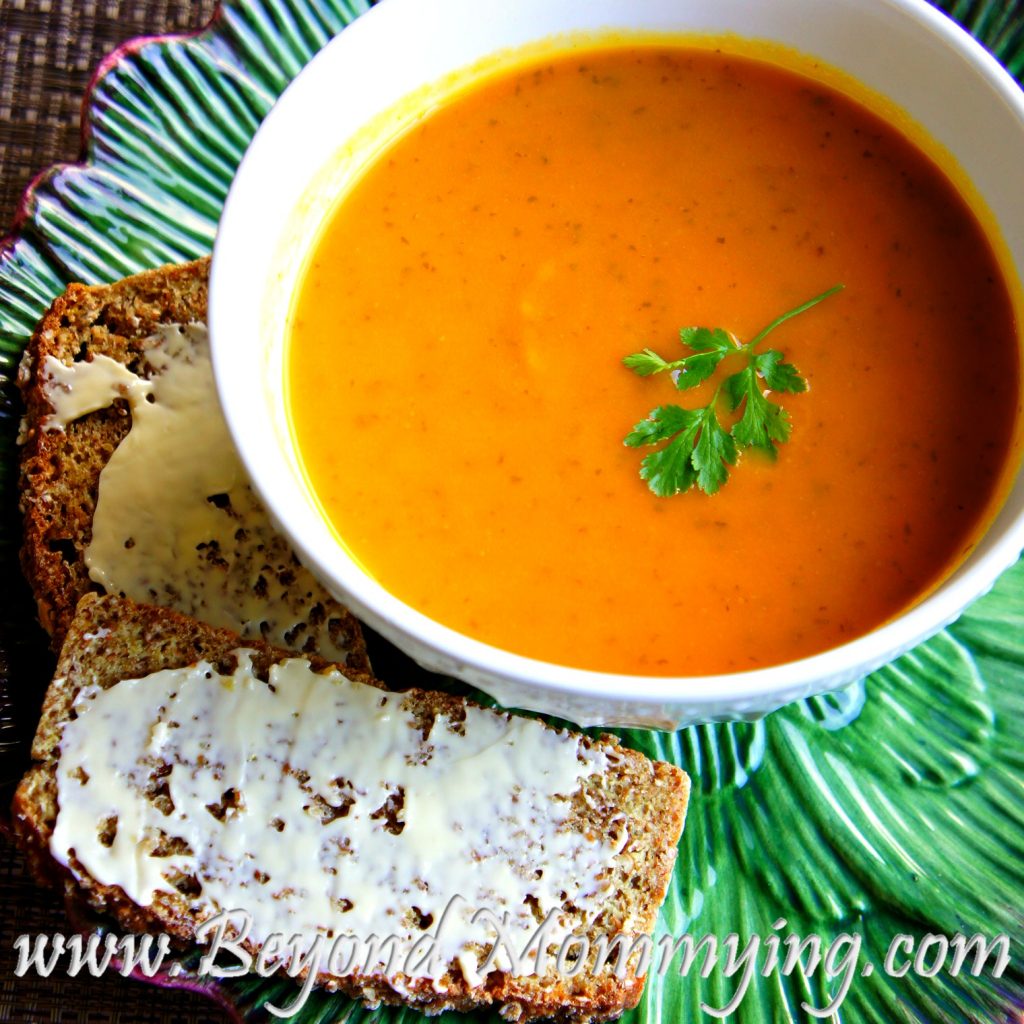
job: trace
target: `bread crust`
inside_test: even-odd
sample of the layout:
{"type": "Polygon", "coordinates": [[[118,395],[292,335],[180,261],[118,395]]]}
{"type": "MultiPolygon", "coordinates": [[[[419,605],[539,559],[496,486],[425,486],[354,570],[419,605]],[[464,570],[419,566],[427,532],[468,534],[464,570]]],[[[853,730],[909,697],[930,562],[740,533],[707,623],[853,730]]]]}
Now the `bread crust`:
{"type": "MultiPolygon", "coordinates": [[[[23,518],[22,567],[36,602],[39,621],[52,638],[53,650],[59,651],[79,599],[87,592],[101,592],[102,588],[91,580],[84,556],[91,541],[101,472],[132,425],[127,401],[120,400],[67,424],[64,430],[47,430],[42,427],[54,410],[47,397],[43,368],[48,356],[68,365],[101,354],[116,360],[143,378],[152,375],[144,344],[161,324],[206,322],[210,258],[188,263],[157,268],[105,286],[70,285],[39,323],[19,367],[18,382],[25,408],[21,439],[19,505],[23,518]]],[[[334,603],[329,610],[331,633],[348,652],[350,666],[365,671],[369,664],[359,622],[345,609],[334,603]]]]}
{"type": "MultiPolygon", "coordinates": [[[[119,887],[100,885],[73,861],[74,871],[54,861],[48,849],[57,816],[57,771],[62,723],[68,720],[77,693],[85,684],[107,688],[122,679],[143,677],[161,669],[180,667],[204,658],[228,671],[239,646],[254,651],[253,668],[259,676],[291,653],[214,628],[169,611],[115,597],[86,594],[70,627],[32,747],[33,765],[17,789],[13,807],[15,831],[39,880],[61,885],[70,898],[80,899],[133,932],[165,932],[181,941],[193,940],[197,924],[186,895],[158,893],[150,908],[137,907],[119,887]]],[[[581,742],[610,754],[608,770],[588,777],[573,801],[567,827],[603,836],[626,820],[628,840],[614,862],[610,896],[585,931],[591,941],[623,932],[651,934],[669,882],[684,821],[689,789],[689,778],[675,766],[651,761],[607,736],[581,742]]],[[[428,1013],[493,1006],[511,1021],[546,1018],[582,1024],[613,1019],[639,1001],[645,980],[635,977],[632,961],[624,977],[584,971],[572,978],[552,972],[540,977],[517,978],[493,971],[481,987],[472,988],[453,964],[443,980],[446,990],[439,993],[429,981],[360,974],[342,977],[319,974],[316,983],[362,1000],[369,1005],[404,1002],[428,1013]]],[[[427,722],[441,715],[457,722],[470,702],[439,692],[407,690],[401,706],[427,722]]],[[[339,666],[345,676],[375,686],[383,685],[366,673],[339,666]]],[[[329,667],[321,658],[306,656],[316,671],[329,667]]]]}

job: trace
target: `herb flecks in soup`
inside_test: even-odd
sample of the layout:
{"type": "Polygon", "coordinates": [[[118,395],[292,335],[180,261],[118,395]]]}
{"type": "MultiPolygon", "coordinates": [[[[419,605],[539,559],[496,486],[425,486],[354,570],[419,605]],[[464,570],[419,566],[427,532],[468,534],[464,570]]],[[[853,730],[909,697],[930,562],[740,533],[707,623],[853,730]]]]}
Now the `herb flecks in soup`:
{"type": "Polygon", "coordinates": [[[920,598],[971,547],[1001,493],[1020,397],[1017,335],[1007,289],[986,237],[953,186],[926,156],[876,115],[828,88],[766,64],[696,49],[609,49],[565,56],[484,80],[426,116],[382,153],[339,202],[312,251],[292,312],[288,387],[296,441],[312,486],[340,538],[382,585],[427,615],[473,637],[528,656],[579,667],[646,674],[706,674],[754,668],[816,653],[870,631],[920,598]],[[789,309],[833,280],[847,285],[841,296],[790,322],[772,341],[809,379],[809,394],[773,396],[794,422],[784,455],[775,462],[752,453],[713,499],[694,489],[665,502],[637,482],[636,454],[620,442],[650,398],[650,382],[622,370],[622,354],[646,345],[665,351],[686,323],[725,324],[741,338],[752,337],[772,311],[789,309]]]}
{"type": "Polygon", "coordinates": [[[624,358],[624,365],[642,377],[668,372],[677,390],[689,391],[712,379],[725,359],[742,356],[746,365],[720,380],[704,405],[693,409],[675,405],[660,406],[634,427],[623,443],[632,448],[668,443],[642,460],[640,474],[655,495],[667,498],[696,486],[711,496],[728,480],[729,467],[736,464],[741,449],[753,448],[775,459],[778,445],[789,439],[791,431],[789,412],[766,396],[773,391],[794,394],[806,392],[808,383],[778,349],[756,352],[760,343],[779,326],[843,289],[839,284],[777,318],[745,344],[723,328],[688,327],[680,330],[680,341],[692,354],[669,362],[649,348],[624,358]],[[735,419],[727,430],[720,420],[719,404],[726,399],[735,419]]]}

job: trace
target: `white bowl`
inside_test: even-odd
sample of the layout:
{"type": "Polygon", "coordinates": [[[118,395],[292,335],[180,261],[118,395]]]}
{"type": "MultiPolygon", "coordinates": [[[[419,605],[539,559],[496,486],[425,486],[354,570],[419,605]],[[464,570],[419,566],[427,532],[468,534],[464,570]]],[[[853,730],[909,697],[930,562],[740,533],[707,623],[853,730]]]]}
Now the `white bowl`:
{"type": "Polygon", "coordinates": [[[428,668],[467,680],[505,704],[555,714],[576,722],[673,728],[692,722],[757,717],[792,700],[848,684],[944,627],[1016,560],[1024,546],[1024,480],[1019,473],[1008,500],[968,560],[934,592],[896,620],[841,647],[789,664],[728,675],[666,678],[607,674],[544,663],[491,647],[440,625],[392,596],[363,572],[335,540],[307,487],[289,436],[283,389],[285,317],[307,247],[347,175],[358,162],[359,130],[411,92],[493,53],[555,34],[611,28],[673,32],[728,33],[778,42],[824,62],[892,100],[954,158],[985,202],[1001,233],[1000,244],[1019,282],[1024,264],[1024,210],[1020,190],[1024,153],[1024,96],[1007,73],[963,31],[922,0],[534,0],[487,4],[474,0],[385,0],[330,43],[289,87],[259,129],[229,192],[216,243],[211,279],[210,320],[215,374],[227,422],[255,486],[308,567],[361,618],[428,668]]]}

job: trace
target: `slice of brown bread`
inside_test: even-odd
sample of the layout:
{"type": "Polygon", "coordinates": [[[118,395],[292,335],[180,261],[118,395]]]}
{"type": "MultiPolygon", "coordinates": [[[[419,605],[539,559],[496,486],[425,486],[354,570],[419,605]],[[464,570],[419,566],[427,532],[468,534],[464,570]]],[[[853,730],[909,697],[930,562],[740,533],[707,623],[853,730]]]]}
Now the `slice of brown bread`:
{"type": "MultiPolygon", "coordinates": [[[[149,358],[154,334],[164,324],[206,323],[209,259],[152,270],[106,286],[70,285],[41,321],[24,355],[18,377],[26,411],[21,434],[20,504],[24,523],[21,563],[36,600],[40,622],[53,638],[54,651],[58,651],[80,596],[103,588],[92,580],[84,557],[91,541],[101,474],[133,422],[128,402],[120,398],[57,429],[45,429],[54,410],[49,397],[48,357],[69,367],[100,355],[114,359],[142,378],[150,379],[156,371],[149,358]]],[[[286,647],[347,657],[346,662],[356,669],[369,668],[359,623],[301,570],[289,545],[269,528],[269,521],[255,540],[245,536],[227,556],[243,563],[243,574],[257,589],[268,581],[279,590],[285,588],[294,627],[287,635],[286,647]],[[290,584],[297,572],[302,572],[301,586],[290,584]]],[[[203,611],[176,602],[172,586],[133,596],[204,617],[203,611]]],[[[230,577],[220,553],[208,552],[210,576],[230,577]]],[[[225,510],[244,526],[248,510],[225,510]]],[[[218,624],[235,628],[235,623],[219,620],[218,624]]],[[[261,508],[253,494],[250,506],[261,508]]],[[[146,468],[160,474],[160,465],[146,468]]]]}
{"type": "MultiPolygon", "coordinates": [[[[62,884],[67,892],[134,931],[165,931],[181,940],[193,940],[199,921],[211,911],[201,911],[202,866],[173,893],[157,891],[150,906],[138,906],[117,886],[97,883],[71,853],[66,867],[51,856],[50,843],[58,819],[58,773],[63,725],[74,717],[73,703],[83,688],[107,690],[123,680],[142,679],[158,671],[206,661],[222,672],[231,672],[241,644],[252,651],[254,673],[268,685],[267,671],[293,655],[167,611],[117,598],[86,595],[70,628],[45,704],[32,752],[34,763],[17,790],[14,802],[15,828],[39,877],[62,884]]],[[[688,776],[673,766],[651,761],[608,736],[595,740],[555,732],[567,742],[580,742],[576,759],[595,751],[604,767],[578,781],[578,790],[568,798],[558,829],[590,840],[614,837],[599,903],[586,919],[570,900],[560,910],[592,944],[619,934],[650,935],[669,882],[684,821],[689,788],[688,776]]],[[[376,1005],[381,1002],[409,1004],[427,1012],[493,1006],[511,1021],[545,1017],[578,1022],[610,1020],[639,1000],[645,979],[635,977],[635,956],[623,975],[584,970],[572,977],[553,969],[534,976],[515,977],[500,969],[471,985],[453,961],[437,986],[427,979],[374,973],[338,977],[319,971],[316,982],[376,1005]]],[[[413,690],[390,696],[416,732],[436,743],[439,729],[457,749],[459,729],[472,703],[441,693],[413,690]]],[[[529,870],[552,871],[567,889],[580,867],[575,862],[546,863],[530,848],[529,870]]],[[[325,751],[340,776],[362,755],[356,748],[325,751]]],[[[158,764],[146,797],[161,810],[158,764]]],[[[345,677],[372,686],[380,685],[372,677],[344,668],[345,677]]],[[[495,822],[486,843],[512,825],[495,822]]],[[[328,668],[321,659],[308,658],[317,673],[328,668]]],[[[151,856],[164,855],[165,832],[151,856]]],[[[405,806],[407,828],[417,805],[405,806]]],[[[484,713],[511,722],[504,712],[484,713]]],[[[538,721],[528,728],[553,731],[538,721]]],[[[344,858],[338,857],[338,873],[345,873],[344,858]]],[[[139,762],[145,764],[146,750],[139,750],[139,762]]]]}

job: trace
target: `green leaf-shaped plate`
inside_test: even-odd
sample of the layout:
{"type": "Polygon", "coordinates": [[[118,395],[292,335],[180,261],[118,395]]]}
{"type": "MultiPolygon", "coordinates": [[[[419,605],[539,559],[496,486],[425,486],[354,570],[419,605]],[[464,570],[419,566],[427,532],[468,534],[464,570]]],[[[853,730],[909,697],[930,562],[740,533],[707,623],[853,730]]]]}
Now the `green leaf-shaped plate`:
{"type": "MultiPolygon", "coordinates": [[[[628,745],[687,768],[696,788],[659,934],[674,941],[687,934],[719,947],[717,965],[700,953],[682,977],[683,950],[652,975],[632,1022],[719,1020],[735,994],[744,995],[727,1017],[735,1021],[962,1022],[1021,1020],[1024,1009],[1024,966],[1012,962],[1000,973],[995,950],[975,976],[971,960],[954,976],[951,951],[943,969],[928,977],[901,970],[921,947],[928,974],[956,934],[1004,940],[1020,961],[1024,921],[1024,565],[1016,566],[953,627],[867,680],[844,691],[795,704],[759,722],[690,728],[675,734],[622,732],[628,745]],[[773,942],[783,960],[794,941],[808,939],[805,956],[788,971],[766,970],[773,942]],[[730,934],[739,951],[750,951],[750,977],[723,969],[730,934]],[[813,970],[813,935],[833,960],[813,970]]],[[[140,40],[115,53],[98,71],[89,96],[86,163],[52,168],[37,179],[23,201],[16,231],[0,248],[0,374],[7,378],[0,408],[0,492],[7,510],[14,505],[16,414],[9,380],[36,320],[69,280],[97,282],[208,252],[232,174],[252,134],[278,94],[317,50],[365,8],[364,0],[234,0],[225,4],[210,28],[194,36],[140,40]]],[[[951,0],[942,6],[991,48],[1016,76],[1024,74],[1024,4],[951,0]]],[[[187,978],[178,981],[204,990],[241,1019],[264,1018],[266,1001],[288,1003],[294,990],[289,980],[249,978],[213,984],[187,978]]],[[[369,1012],[342,997],[317,993],[295,1019],[300,1023],[421,1018],[393,1007],[369,1012]]],[[[26,636],[31,609],[13,583],[4,587],[2,615],[26,636]]],[[[16,580],[16,526],[0,524],[0,562],[6,581],[16,580]]],[[[374,658],[386,679],[412,670],[379,640],[374,658]]]]}

